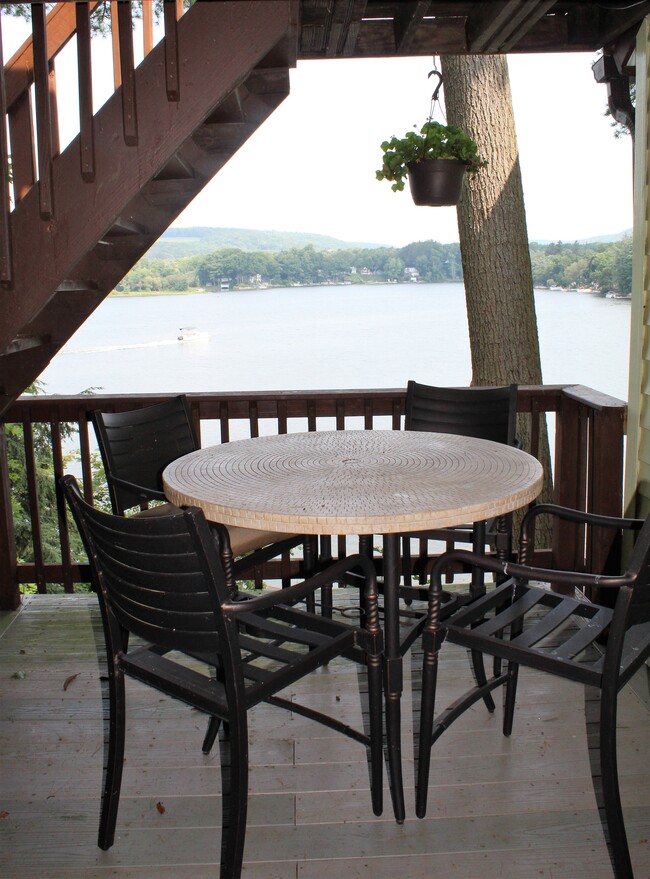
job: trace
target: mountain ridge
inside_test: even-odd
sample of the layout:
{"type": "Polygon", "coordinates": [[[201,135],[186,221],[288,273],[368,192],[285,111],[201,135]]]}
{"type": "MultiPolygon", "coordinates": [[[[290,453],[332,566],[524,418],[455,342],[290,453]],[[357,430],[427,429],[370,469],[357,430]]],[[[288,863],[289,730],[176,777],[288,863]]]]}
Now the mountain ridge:
{"type": "MultiPolygon", "coordinates": [[[[315,250],[329,251],[359,248],[372,249],[398,246],[384,244],[348,241],[317,233],[246,229],[231,227],[171,227],[151,246],[144,259],[174,259],[201,255],[223,249],[230,248],[253,252],[279,252],[313,246],[315,250]]],[[[607,243],[618,241],[631,234],[632,229],[621,232],[575,240],[578,244],[607,243]]],[[[574,243],[574,240],[554,239],[550,240],[533,238],[530,242],[545,246],[556,243],[574,243]]]]}
{"type": "Polygon", "coordinates": [[[387,245],[364,242],[350,242],[317,233],[245,229],[232,227],[171,227],[152,246],[144,258],[155,259],[171,259],[207,253],[226,248],[235,248],[246,251],[278,252],[295,248],[299,249],[311,245],[317,250],[332,250],[356,248],[379,248],[387,245]]]}

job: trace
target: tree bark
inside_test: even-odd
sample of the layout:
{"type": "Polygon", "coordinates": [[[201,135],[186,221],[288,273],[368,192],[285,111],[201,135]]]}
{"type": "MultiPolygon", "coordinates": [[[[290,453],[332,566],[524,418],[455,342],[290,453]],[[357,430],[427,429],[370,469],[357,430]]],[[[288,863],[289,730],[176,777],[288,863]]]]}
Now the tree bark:
{"type": "MultiPolygon", "coordinates": [[[[506,56],[442,56],[447,123],[461,128],[475,140],[480,154],[489,164],[477,174],[466,176],[458,213],[459,232],[470,338],[473,385],[542,384],[542,373],[523,192],[506,56]]],[[[551,492],[551,472],[545,419],[542,424],[540,458],[546,473],[544,496],[548,498],[551,492]]],[[[529,448],[530,422],[519,417],[517,432],[524,448],[529,448]]]]}
{"type": "Polygon", "coordinates": [[[465,284],[474,384],[541,384],[542,376],[523,192],[506,56],[474,56],[443,56],[442,63],[448,123],[464,130],[477,142],[480,154],[489,164],[476,175],[466,175],[463,193],[458,209],[459,234],[465,284]]]}

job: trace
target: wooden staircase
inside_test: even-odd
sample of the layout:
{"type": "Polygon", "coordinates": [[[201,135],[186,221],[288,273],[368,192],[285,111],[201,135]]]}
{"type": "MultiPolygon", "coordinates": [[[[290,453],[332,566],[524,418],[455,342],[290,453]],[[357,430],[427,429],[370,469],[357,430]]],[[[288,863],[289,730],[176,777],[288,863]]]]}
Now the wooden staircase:
{"type": "MultiPolygon", "coordinates": [[[[289,68],[296,65],[296,4],[291,0],[251,0],[247,2],[198,2],[179,18],[170,16],[168,6],[177,12],[178,4],[166,4],[165,36],[135,70],[128,62],[132,47],[130,8],[119,26],[122,85],[86,125],[82,117],[80,135],[59,155],[47,101],[39,100],[39,67],[47,76],[52,67],[47,45],[51,27],[34,25],[34,69],[38,147],[31,143],[28,162],[34,168],[36,149],[41,175],[25,185],[30,173],[16,163],[27,151],[21,140],[24,95],[9,103],[16,91],[7,65],[7,101],[16,207],[4,213],[0,231],[0,303],[0,414],[43,371],[53,356],[179,214],[289,93],[289,68]]],[[[6,167],[0,142],[1,182],[7,191],[6,167]]],[[[40,85],[52,95],[51,81],[40,85]]],[[[58,8],[83,5],[59,3],[58,8]]]]}

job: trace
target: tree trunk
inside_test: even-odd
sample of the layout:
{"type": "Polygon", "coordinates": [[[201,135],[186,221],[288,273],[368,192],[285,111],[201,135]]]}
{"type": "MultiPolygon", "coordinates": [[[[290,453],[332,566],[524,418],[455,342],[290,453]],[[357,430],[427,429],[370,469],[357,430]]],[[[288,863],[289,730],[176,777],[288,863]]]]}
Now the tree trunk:
{"type": "MultiPolygon", "coordinates": [[[[467,132],[477,143],[480,156],[488,161],[488,166],[475,175],[466,175],[463,192],[458,209],[459,232],[470,338],[473,381],[474,385],[542,384],[542,374],[523,192],[506,56],[442,56],[447,122],[467,132]]],[[[540,456],[546,474],[544,497],[551,497],[551,471],[545,420],[542,425],[540,456]]],[[[529,448],[529,422],[519,418],[518,435],[524,448],[529,448]]],[[[544,546],[546,539],[537,544],[544,546]]]]}
{"type": "Polygon", "coordinates": [[[474,384],[541,384],[542,377],[525,211],[506,56],[475,56],[443,56],[444,89],[448,123],[464,130],[477,142],[480,154],[489,164],[476,175],[466,175],[463,194],[458,209],[459,233],[465,283],[474,384]]]}

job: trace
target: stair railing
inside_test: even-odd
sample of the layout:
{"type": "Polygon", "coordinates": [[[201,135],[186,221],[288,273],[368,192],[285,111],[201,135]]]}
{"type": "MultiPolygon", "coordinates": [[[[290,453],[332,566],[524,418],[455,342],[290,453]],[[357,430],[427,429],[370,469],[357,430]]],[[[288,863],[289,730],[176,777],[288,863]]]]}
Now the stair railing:
{"type": "MultiPolygon", "coordinates": [[[[55,58],[75,36],[77,49],[80,157],[80,173],[83,180],[92,181],[95,175],[95,160],[92,94],[91,16],[101,2],[77,3],[59,2],[47,16],[45,3],[32,4],[32,34],[4,66],[0,48],[0,108],[9,132],[8,142],[4,125],[0,134],[0,284],[11,285],[13,279],[11,249],[11,211],[34,185],[38,184],[40,216],[45,222],[56,216],[56,197],[52,182],[52,162],[60,152],[55,58]]],[[[113,40],[114,89],[122,88],[123,136],[129,146],[138,142],[133,18],[132,3],[110,2],[110,23],[113,40]]],[[[183,13],[183,0],[164,3],[165,57],[168,100],[175,101],[179,98],[177,22],[183,13]]],[[[143,0],[142,5],[144,55],[154,47],[153,0],[143,0]]]]}

